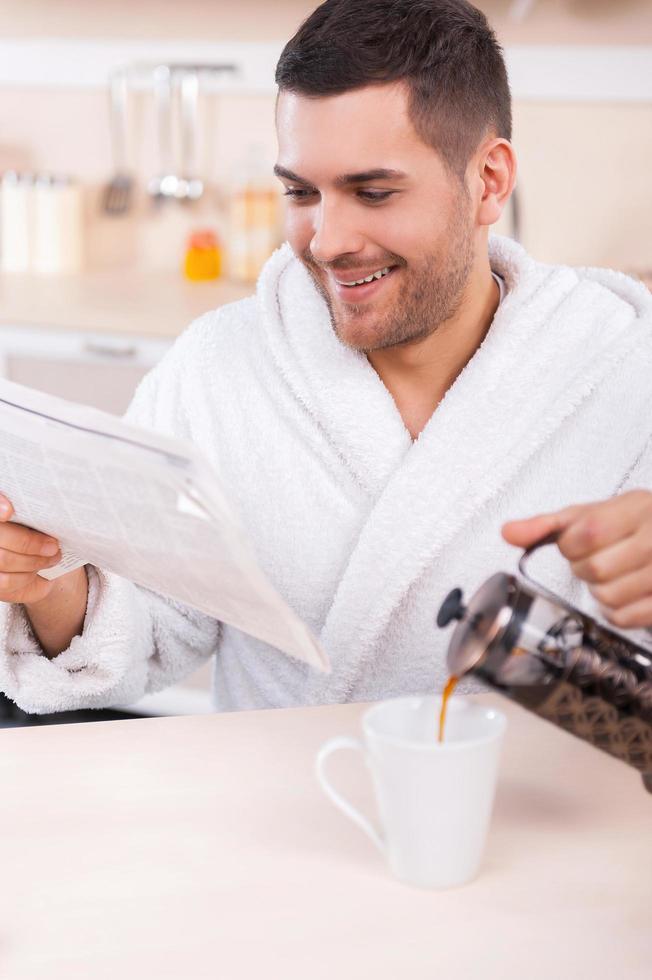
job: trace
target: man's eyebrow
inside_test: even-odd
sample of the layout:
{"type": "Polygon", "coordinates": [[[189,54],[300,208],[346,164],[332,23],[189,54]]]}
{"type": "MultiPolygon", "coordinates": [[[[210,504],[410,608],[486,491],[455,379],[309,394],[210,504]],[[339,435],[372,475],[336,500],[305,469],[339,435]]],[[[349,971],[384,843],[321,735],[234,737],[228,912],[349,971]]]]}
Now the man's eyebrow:
{"type": "MultiPolygon", "coordinates": [[[[360,172],[341,175],[335,178],[334,183],[337,187],[379,180],[395,180],[405,179],[408,175],[404,172],[399,170],[382,168],[377,168],[360,172]]],[[[308,180],[277,164],[274,168],[275,175],[293,182],[308,186],[312,186],[308,180]]]]}
{"type": "Polygon", "coordinates": [[[274,174],[280,178],[284,178],[293,182],[302,184],[309,185],[308,181],[295,174],[291,171],[277,164],[276,164],[273,169],[274,174]]]}
{"type": "Polygon", "coordinates": [[[403,179],[409,176],[404,172],[399,170],[383,168],[376,168],[356,173],[346,174],[337,177],[334,182],[336,186],[342,186],[359,183],[365,183],[377,180],[390,180],[403,179]]]}

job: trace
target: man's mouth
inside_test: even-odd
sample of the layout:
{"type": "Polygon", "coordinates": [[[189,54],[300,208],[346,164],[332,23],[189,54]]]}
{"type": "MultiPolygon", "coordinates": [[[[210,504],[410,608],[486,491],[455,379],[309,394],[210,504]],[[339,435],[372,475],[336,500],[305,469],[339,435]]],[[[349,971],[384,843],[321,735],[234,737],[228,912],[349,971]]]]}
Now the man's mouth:
{"type": "Polygon", "coordinates": [[[377,293],[385,281],[395,273],[397,266],[387,266],[374,270],[355,270],[353,274],[349,271],[337,274],[330,272],[336,293],[348,301],[358,302],[377,293]]]}
{"type": "Polygon", "coordinates": [[[389,273],[391,267],[388,266],[373,272],[366,276],[354,280],[344,281],[336,277],[336,281],[338,284],[350,287],[361,285],[364,283],[369,283],[376,279],[376,280],[381,278],[389,273]]]}

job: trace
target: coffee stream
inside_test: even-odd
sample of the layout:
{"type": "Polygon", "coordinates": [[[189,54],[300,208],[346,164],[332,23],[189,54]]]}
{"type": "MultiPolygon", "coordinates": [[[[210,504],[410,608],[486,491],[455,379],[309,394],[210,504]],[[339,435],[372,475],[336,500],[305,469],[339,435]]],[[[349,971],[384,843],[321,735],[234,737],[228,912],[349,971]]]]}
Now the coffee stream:
{"type": "Polygon", "coordinates": [[[439,722],[439,734],[438,741],[443,743],[444,737],[444,730],[446,717],[447,705],[448,701],[458,682],[459,678],[452,674],[447,681],[443,694],[439,722]]]}
{"type": "MultiPolygon", "coordinates": [[[[460,678],[455,675],[451,675],[448,679],[443,693],[440,713],[438,742],[444,742],[444,731],[448,701],[454,690],[460,678]]],[[[512,655],[517,656],[526,653],[526,650],[522,648],[514,648],[512,655]]]]}

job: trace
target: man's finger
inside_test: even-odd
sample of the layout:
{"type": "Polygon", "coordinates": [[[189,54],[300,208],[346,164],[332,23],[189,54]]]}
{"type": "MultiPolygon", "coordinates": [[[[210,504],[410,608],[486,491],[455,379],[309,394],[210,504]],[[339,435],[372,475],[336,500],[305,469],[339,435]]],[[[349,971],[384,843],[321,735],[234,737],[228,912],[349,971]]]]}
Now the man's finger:
{"type": "Polygon", "coordinates": [[[36,603],[48,596],[55,586],[55,581],[45,579],[38,575],[23,575],[5,576],[0,573],[0,583],[3,595],[2,601],[13,602],[17,601],[15,596],[20,596],[20,603],[36,603]],[[20,579],[17,584],[16,579],[20,579]]]}
{"type": "Polygon", "coordinates": [[[525,519],[511,521],[503,525],[501,532],[504,539],[509,543],[522,548],[527,548],[553,533],[563,532],[589,505],[574,505],[555,512],[538,515],[525,519]]]}
{"type": "Polygon", "coordinates": [[[590,586],[590,591],[601,606],[616,609],[624,608],[647,597],[652,595],[652,566],[646,566],[630,573],[601,584],[590,586]]]}
{"type": "Polygon", "coordinates": [[[647,511],[652,521],[652,494],[638,491],[617,496],[608,500],[586,506],[583,511],[561,534],[558,542],[561,553],[572,562],[578,562],[640,531],[647,511]]]}
{"type": "Polygon", "coordinates": [[[1,533],[2,547],[7,550],[26,555],[41,555],[52,557],[60,550],[58,541],[50,536],[18,524],[10,523],[3,526],[1,533]]]}
{"type": "Polygon", "coordinates": [[[650,544],[646,535],[634,534],[616,543],[579,560],[570,562],[574,576],[591,584],[601,584],[620,578],[652,564],[650,552],[650,544]]]}
{"type": "Polygon", "coordinates": [[[13,506],[7,497],[0,493],[0,522],[8,521],[12,516],[14,512],[13,506]]]}
{"type": "Polygon", "coordinates": [[[633,629],[649,627],[652,622],[652,596],[648,596],[623,608],[616,610],[604,610],[605,617],[615,626],[621,629],[633,629]]]}
{"type": "Polygon", "coordinates": [[[0,571],[5,573],[30,572],[37,572],[44,569],[52,567],[60,562],[62,557],[60,551],[51,557],[20,554],[0,548],[0,571]]]}

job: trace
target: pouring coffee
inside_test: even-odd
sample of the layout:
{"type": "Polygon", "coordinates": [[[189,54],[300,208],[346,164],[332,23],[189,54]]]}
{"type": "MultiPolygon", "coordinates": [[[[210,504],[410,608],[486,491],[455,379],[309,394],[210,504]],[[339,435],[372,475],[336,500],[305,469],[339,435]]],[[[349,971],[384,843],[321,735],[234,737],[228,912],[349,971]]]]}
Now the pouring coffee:
{"type": "Polygon", "coordinates": [[[624,636],[607,628],[531,578],[526,571],[526,563],[534,551],[557,540],[557,534],[546,537],[523,553],[518,565],[520,577],[498,572],[486,581],[465,606],[460,588],[450,591],[437,614],[437,625],[442,628],[457,619],[447,653],[449,676],[458,678],[470,673],[530,711],[616,757],[640,771],[647,790],[652,792],[652,653],[624,636]]]}

